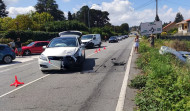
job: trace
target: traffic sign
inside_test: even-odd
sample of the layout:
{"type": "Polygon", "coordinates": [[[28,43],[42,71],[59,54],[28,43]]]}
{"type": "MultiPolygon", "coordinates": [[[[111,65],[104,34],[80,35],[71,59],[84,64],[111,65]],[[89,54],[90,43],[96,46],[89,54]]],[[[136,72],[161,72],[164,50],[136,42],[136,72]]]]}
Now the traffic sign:
{"type": "Polygon", "coordinates": [[[141,30],[141,35],[146,35],[153,34],[162,33],[162,21],[157,21],[153,22],[149,22],[143,23],[140,24],[141,30]]]}

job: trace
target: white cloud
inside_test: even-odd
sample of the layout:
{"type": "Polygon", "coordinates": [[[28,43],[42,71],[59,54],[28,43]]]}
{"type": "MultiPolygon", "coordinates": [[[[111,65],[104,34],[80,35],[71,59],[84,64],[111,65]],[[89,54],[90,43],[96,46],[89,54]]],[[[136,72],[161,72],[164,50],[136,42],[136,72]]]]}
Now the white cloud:
{"type": "MultiPolygon", "coordinates": [[[[114,25],[120,25],[123,23],[127,23],[131,26],[136,25],[140,25],[141,22],[151,22],[155,20],[155,9],[149,9],[139,10],[137,11],[132,7],[132,3],[127,0],[115,0],[111,2],[104,2],[100,5],[94,4],[92,6],[93,9],[103,10],[104,11],[108,11],[110,15],[109,14],[110,22],[114,25]]],[[[159,8],[159,15],[160,19],[164,22],[174,21],[175,17],[177,13],[177,11],[173,11],[173,9],[168,7],[169,6],[165,5],[161,8],[159,8]]],[[[186,19],[190,18],[190,10],[187,10],[183,8],[179,7],[178,10],[178,12],[181,12],[184,18],[185,19],[186,19]]]]}
{"type": "Polygon", "coordinates": [[[35,11],[35,8],[32,6],[28,6],[30,7],[11,7],[8,9],[9,13],[9,17],[13,17],[14,18],[19,14],[25,14],[31,11],[35,11]]]}
{"type": "Polygon", "coordinates": [[[63,2],[70,2],[72,0],[63,0],[63,2]]]}
{"type": "Polygon", "coordinates": [[[13,4],[18,2],[20,0],[3,0],[6,5],[8,5],[13,4]]]}

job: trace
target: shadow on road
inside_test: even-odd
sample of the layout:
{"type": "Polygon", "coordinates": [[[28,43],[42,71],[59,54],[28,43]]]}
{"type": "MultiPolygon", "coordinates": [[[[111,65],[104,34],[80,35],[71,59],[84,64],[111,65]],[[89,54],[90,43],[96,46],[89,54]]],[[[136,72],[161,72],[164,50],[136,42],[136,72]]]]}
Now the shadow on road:
{"type": "Polygon", "coordinates": [[[87,73],[93,72],[93,71],[95,64],[95,59],[98,59],[96,58],[86,58],[85,62],[84,62],[82,67],[80,68],[76,67],[78,68],[74,68],[69,70],[57,70],[47,71],[43,73],[45,74],[73,74],[79,72],[82,74],[87,73]]]}

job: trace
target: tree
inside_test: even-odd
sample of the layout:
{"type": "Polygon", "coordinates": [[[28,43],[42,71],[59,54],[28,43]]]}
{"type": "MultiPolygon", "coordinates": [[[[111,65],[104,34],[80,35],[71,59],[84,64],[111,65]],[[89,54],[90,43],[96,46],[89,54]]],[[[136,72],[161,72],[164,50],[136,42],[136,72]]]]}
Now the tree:
{"type": "Polygon", "coordinates": [[[69,10],[68,15],[68,20],[73,20],[71,12],[69,10]]]}
{"type": "Polygon", "coordinates": [[[32,25],[32,19],[28,16],[30,15],[24,14],[20,15],[16,15],[18,16],[14,19],[14,29],[17,29],[17,26],[19,30],[26,30],[31,29],[32,25]]]}
{"type": "Polygon", "coordinates": [[[13,20],[11,17],[3,17],[5,18],[0,18],[0,30],[3,31],[11,30],[12,29],[14,25],[13,20]]]}
{"type": "Polygon", "coordinates": [[[0,0],[0,16],[1,18],[6,17],[7,17],[8,13],[8,11],[6,11],[6,6],[2,0],[0,0]]]}
{"type": "Polygon", "coordinates": [[[109,23],[109,17],[108,19],[109,13],[105,11],[103,13],[101,10],[89,9],[89,7],[87,6],[83,6],[76,14],[76,19],[81,22],[85,23],[86,26],[89,26],[90,25],[90,27],[103,27],[107,24],[109,23]],[[90,24],[89,23],[90,21],[90,24]]]}
{"type": "Polygon", "coordinates": [[[57,5],[55,0],[38,0],[37,5],[36,3],[35,8],[38,13],[47,12],[51,14],[54,18],[55,21],[58,21],[65,20],[64,13],[60,10],[58,8],[58,3],[57,5]]]}
{"type": "Polygon", "coordinates": [[[129,31],[129,27],[128,23],[125,23],[121,24],[120,28],[121,26],[121,31],[122,33],[127,32],[129,31]]]}
{"type": "Polygon", "coordinates": [[[179,11],[176,15],[175,20],[176,23],[183,21],[184,19],[181,13],[179,11]]]}
{"type": "Polygon", "coordinates": [[[53,19],[53,16],[46,12],[41,13],[35,12],[37,13],[31,13],[30,15],[32,19],[33,25],[32,29],[35,30],[39,30],[37,31],[44,29],[43,27],[45,26],[45,28],[48,28],[44,25],[47,23],[53,21],[54,17],[53,19]]]}

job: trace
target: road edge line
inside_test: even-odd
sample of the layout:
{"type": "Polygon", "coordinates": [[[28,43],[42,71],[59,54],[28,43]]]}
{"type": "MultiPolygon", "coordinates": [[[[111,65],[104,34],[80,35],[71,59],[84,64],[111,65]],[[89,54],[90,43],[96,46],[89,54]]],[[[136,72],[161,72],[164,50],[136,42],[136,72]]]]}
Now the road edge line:
{"type": "Polygon", "coordinates": [[[133,47],[132,47],[129,59],[127,65],[126,72],[125,70],[125,75],[123,81],[123,82],[120,93],[118,101],[116,108],[116,110],[114,111],[123,111],[125,98],[127,85],[128,79],[129,74],[130,70],[131,63],[133,54],[133,49],[134,51],[133,47]]]}

